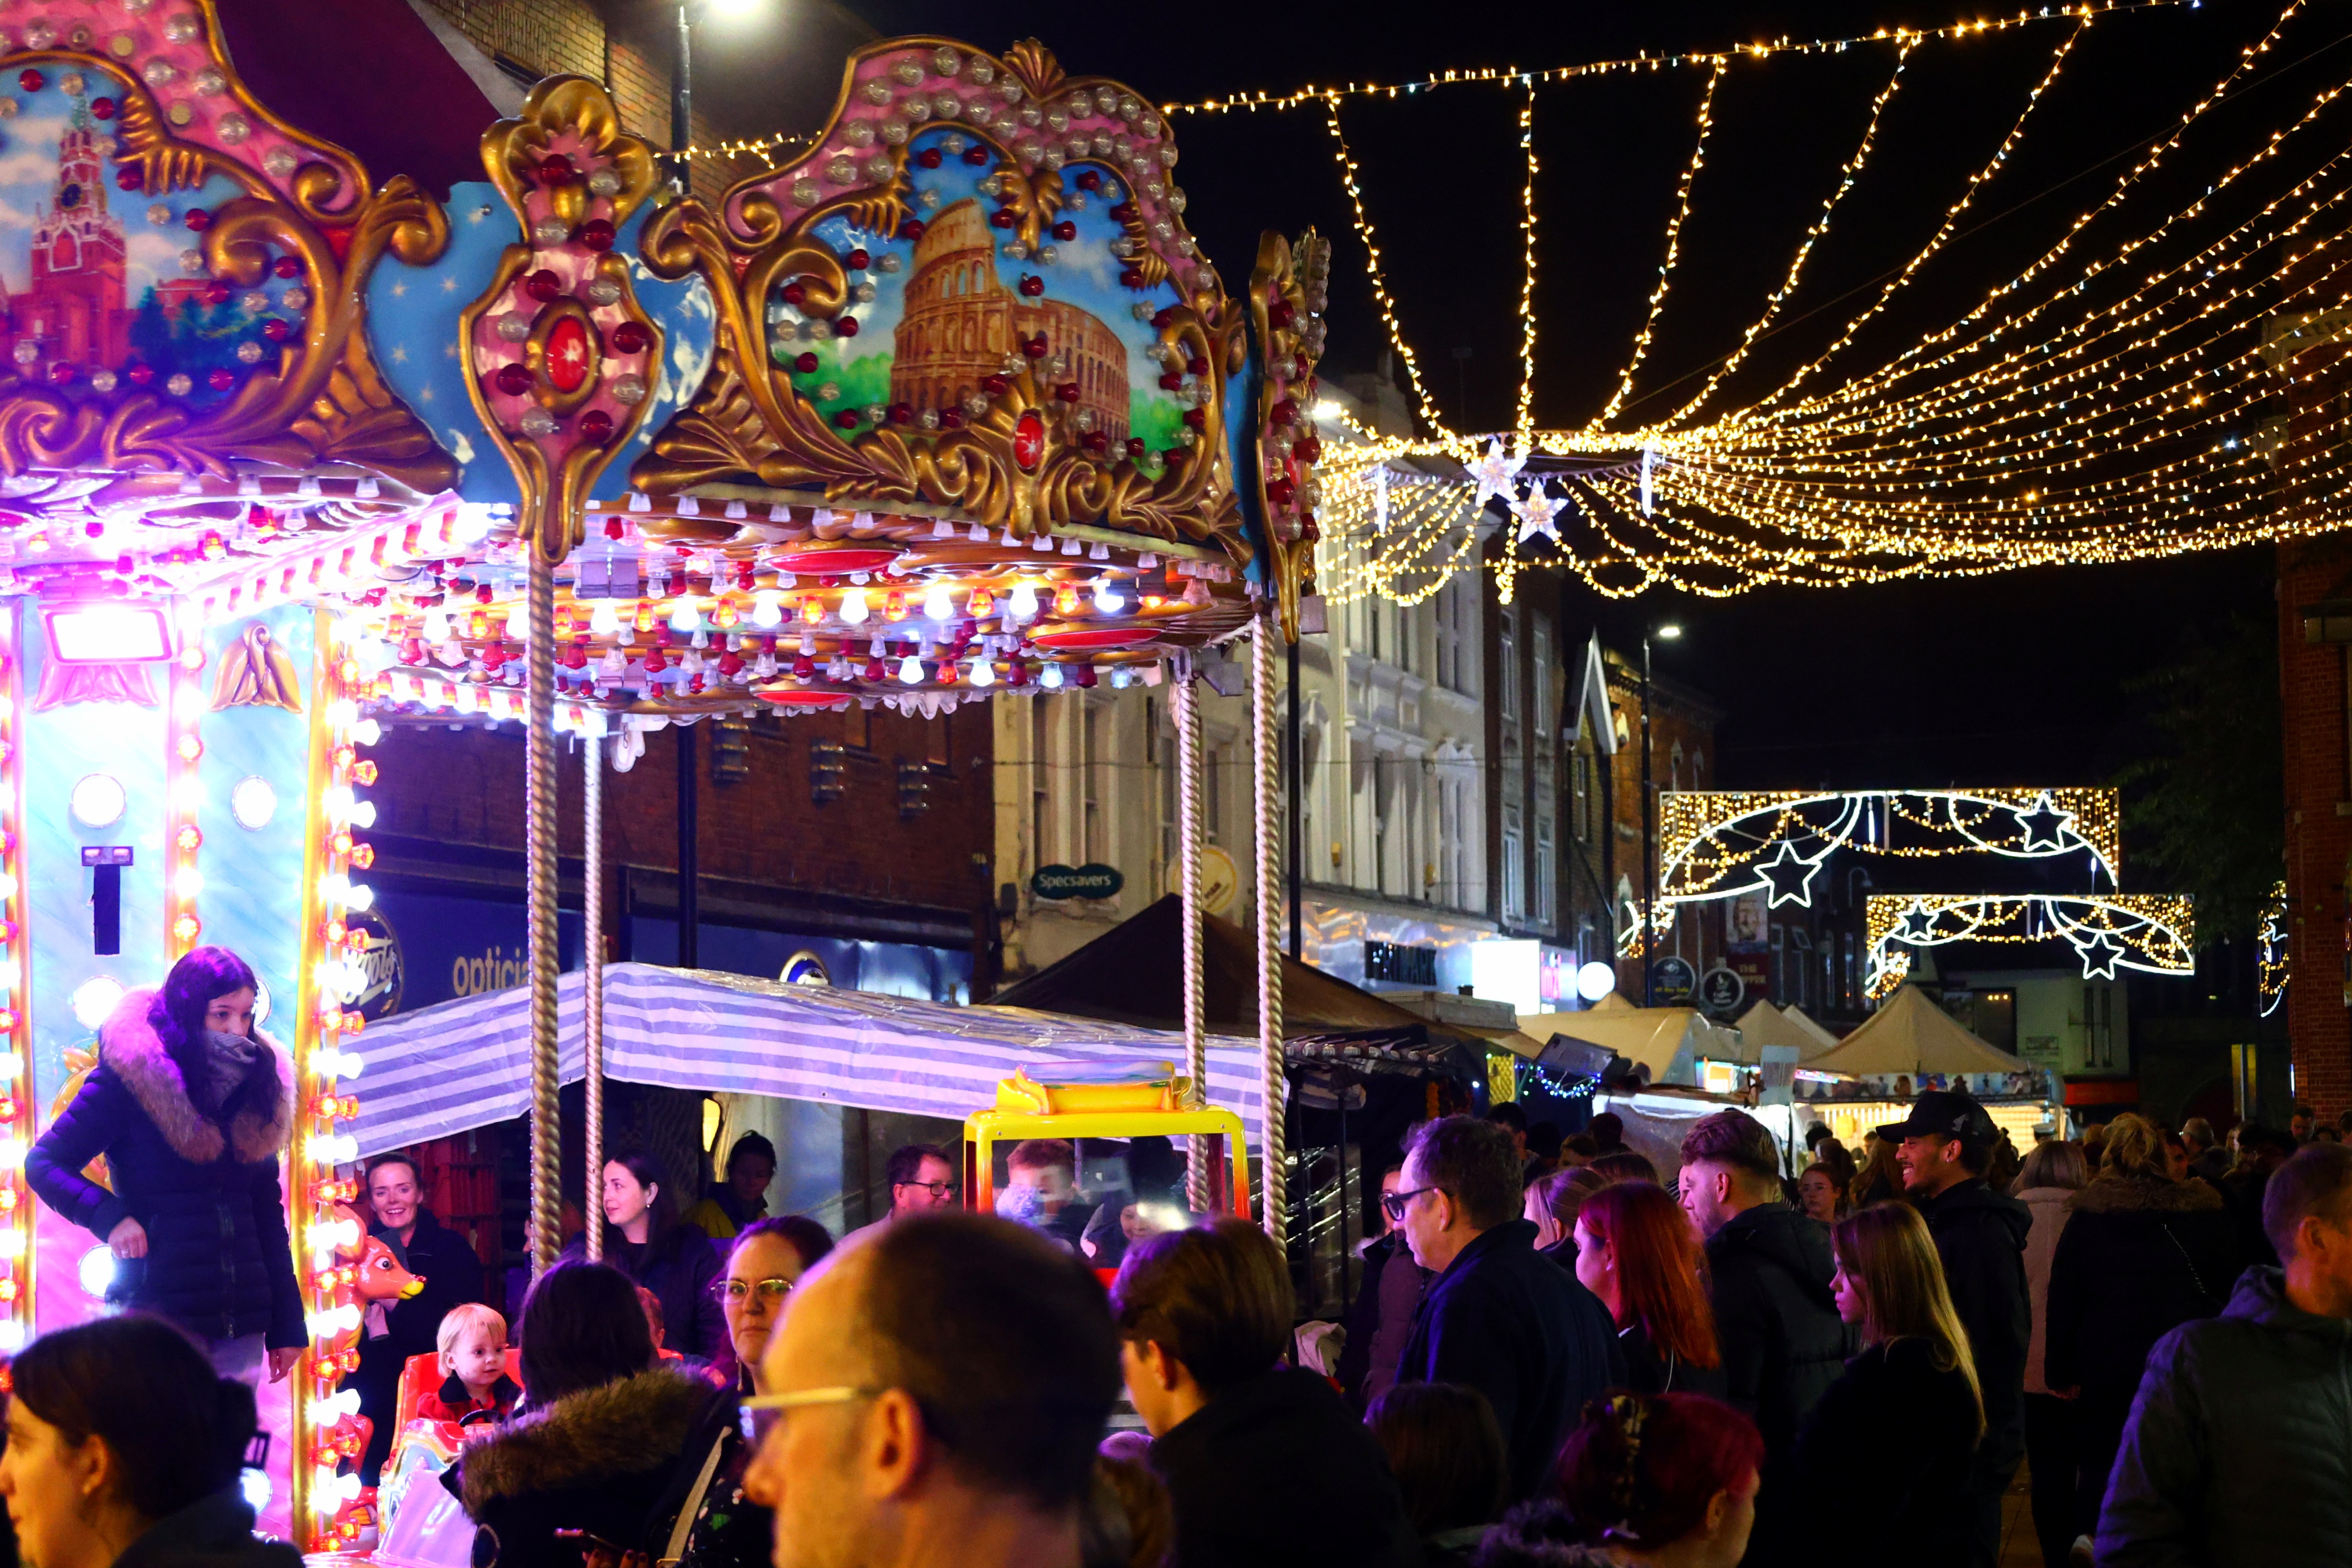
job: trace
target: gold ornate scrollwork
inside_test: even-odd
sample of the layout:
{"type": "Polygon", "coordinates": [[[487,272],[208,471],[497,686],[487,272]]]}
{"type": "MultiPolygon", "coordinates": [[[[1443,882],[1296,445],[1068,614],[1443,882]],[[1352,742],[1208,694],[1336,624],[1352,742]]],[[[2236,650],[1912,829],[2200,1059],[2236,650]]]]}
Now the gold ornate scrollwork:
{"type": "Polygon", "coordinates": [[[488,289],[460,313],[460,343],[468,391],[481,419],[517,476],[521,496],[520,530],[544,560],[559,563],[581,542],[586,495],[613,455],[641,423],[662,367],[663,335],[635,299],[625,259],[611,250],[615,232],[654,190],[655,164],[650,144],[622,131],[617,109],[601,85],[578,77],[541,80],[526,100],[520,117],[494,125],[482,140],[484,164],[519,219],[528,242],[508,246],[488,289]],[[580,364],[558,363],[567,326],[580,364]],[[510,320],[522,325],[514,336],[499,329],[510,320]],[[562,384],[573,372],[582,378],[574,388],[562,384]]]}
{"type": "MultiPolygon", "coordinates": [[[[717,346],[705,382],[632,469],[638,488],[666,494],[712,483],[752,481],[775,489],[821,487],[830,502],[929,503],[1022,537],[1082,523],[1161,539],[1217,544],[1237,560],[1248,559],[1225,444],[1223,383],[1245,355],[1244,325],[1173,221],[1181,206],[1160,200],[1164,126],[1137,127],[1138,101],[1127,102],[1120,145],[1133,131],[1139,153],[1118,180],[1152,182],[1150,205],[1131,187],[1114,219],[1125,237],[1121,264],[1145,289],[1171,279],[1177,238],[1192,283],[1160,316],[1160,339],[1184,363],[1203,365],[1185,445],[1164,454],[1156,474],[1087,434],[1037,361],[992,377],[985,413],[946,419],[936,432],[885,422],[853,436],[835,429],[780,369],[771,304],[786,284],[804,317],[831,322],[852,298],[841,256],[814,234],[818,222],[838,215],[866,234],[895,235],[908,214],[909,136],[867,155],[858,167],[866,183],[824,195],[813,173],[839,126],[884,100],[870,95],[884,65],[914,92],[921,61],[952,54],[1020,87],[1004,93],[1055,107],[1081,91],[1100,100],[1097,131],[1130,90],[1096,78],[1071,80],[1034,40],[1000,60],[940,38],[876,45],[849,60],[833,122],[801,160],[739,184],[716,213],[692,199],[666,207],[646,225],[640,251],[649,270],[667,279],[700,275],[717,307],[717,346]],[[1015,455],[1023,420],[1031,419],[1029,464],[1015,455]]],[[[995,199],[1010,218],[1006,236],[1035,253],[1057,216],[1072,205],[1059,152],[1044,161],[1020,151],[1031,135],[1007,111],[1002,123],[962,120],[955,130],[996,154],[995,199]]]]}
{"type": "Polygon", "coordinates": [[[1298,636],[1298,603],[1305,585],[1314,573],[1314,549],[1319,533],[1312,512],[1313,466],[1320,448],[1313,422],[1314,365],[1323,348],[1319,319],[1329,247],[1310,227],[1295,247],[1278,232],[1264,231],[1249,287],[1249,310],[1259,357],[1255,473],[1251,479],[1265,534],[1279,621],[1287,641],[1298,636]]]}

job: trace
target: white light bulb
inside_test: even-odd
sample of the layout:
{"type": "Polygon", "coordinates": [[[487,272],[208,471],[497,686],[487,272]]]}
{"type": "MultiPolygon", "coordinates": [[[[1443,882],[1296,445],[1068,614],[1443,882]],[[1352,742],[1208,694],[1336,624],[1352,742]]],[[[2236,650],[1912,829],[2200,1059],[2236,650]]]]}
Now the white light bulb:
{"type": "Polygon", "coordinates": [[[428,645],[436,646],[447,641],[450,634],[450,623],[448,616],[441,608],[436,607],[428,612],[425,619],[421,634],[422,640],[428,645]]]}
{"type": "Polygon", "coordinates": [[[364,913],[372,906],[373,896],[372,888],[360,884],[352,884],[344,901],[348,909],[364,913]]]}
{"type": "Polygon", "coordinates": [[[954,612],[953,601],[945,582],[934,582],[929,586],[924,601],[923,612],[927,618],[939,622],[945,622],[952,618],[954,612]]]}
{"type": "Polygon", "coordinates": [[[589,629],[592,634],[600,638],[610,638],[618,632],[621,622],[614,602],[607,598],[596,601],[590,613],[589,629]]]}
{"type": "MultiPolygon", "coordinates": [[[[210,695],[193,681],[181,685],[173,695],[173,703],[174,716],[184,721],[193,721],[202,716],[210,707],[210,695]]],[[[0,712],[0,717],[5,717],[5,712],[0,712]]]]}
{"type": "Polygon", "coordinates": [[[970,672],[970,684],[976,687],[984,687],[993,684],[994,676],[992,662],[985,657],[975,657],[971,662],[970,672]]]}
{"type": "Polygon", "coordinates": [[[364,830],[373,829],[377,819],[377,809],[373,801],[357,801],[352,805],[350,814],[350,821],[352,826],[364,830]]]}
{"type": "Polygon", "coordinates": [[[1029,582],[1024,580],[1017,583],[1010,595],[1008,608],[1014,620],[1019,622],[1025,622],[1034,618],[1038,612],[1039,603],[1034,589],[1029,582]]]}
{"type": "Polygon", "coordinates": [[[205,881],[201,871],[193,865],[180,868],[173,879],[173,891],[181,899],[194,899],[202,894],[205,884],[205,881]]]}
{"type": "Polygon", "coordinates": [[[352,727],[351,737],[355,744],[364,747],[373,747],[382,740],[382,729],[380,722],[372,717],[361,719],[358,723],[352,727]]]}
{"type": "Polygon", "coordinates": [[[1039,676],[1039,685],[1047,689],[1059,689],[1064,684],[1064,675],[1058,664],[1048,662],[1044,666],[1039,676]]]}
{"type": "Polygon", "coordinates": [[[0,1080],[13,1079],[22,1074],[25,1068],[22,1054],[15,1051],[0,1052],[0,1080]]]}
{"type": "Polygon", "coordinates": [[[784,620],[782,596],[780,592],[771,590],[754,593],[751,618],[751,624],[766,629],[779,627],[784,620]]]}
{"type": "Polygon", "coordinates": [[[682,594],[676,601],[669,622],[672,631],[684,633],[693,632],[698,628],[700,622],[700,612],[693,596],[682,594]]]}
{"type": "Polygon", "coordinates": [[[1105,579],[1097,580],[1092,600],[1096,609],[1102,613],[1116,613],[1125,606],[1125,597],[1118,593],[1111,580],[1105,579]]]}
{"type": "Polygon", "coordinates": [[[898,669],[898,677],[901,682],[909,685],[919,684],[923,678],[923,669],[919,657],[910,654],[904,658],[898,669]]]}
{"type": "Polygon", "coordinates": [[[866,595],[861,589],[853,588],[843,594],[838,609],[839,617],[845,624],[861,624],[868,617],[866,595]]]}

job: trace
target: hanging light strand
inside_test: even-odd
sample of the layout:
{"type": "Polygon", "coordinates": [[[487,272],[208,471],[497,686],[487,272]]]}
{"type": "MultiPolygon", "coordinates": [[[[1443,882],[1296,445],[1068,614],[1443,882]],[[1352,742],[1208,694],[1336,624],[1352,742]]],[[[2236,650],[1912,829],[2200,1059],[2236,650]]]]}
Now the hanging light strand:
{"type": "Polygon", "coordinates": [[[1717,60],[1702,92],[1696,118],[1697,131],[1691,157],[1684,169],[1677,186],[1675,211],[1666,228],[1664,261],[1660,264],[1658,280],[1648,301],[1647,313],[1612,399],[1593,423],[1596,426],[1612,417],[1629,398],[1635,378],[1653,340],[1679,256],[1679,235],[1690,211],[1693,188],[1705,162],[1706,150],[1712,127],[1712,105],[1728,60],[1717,60]]]}

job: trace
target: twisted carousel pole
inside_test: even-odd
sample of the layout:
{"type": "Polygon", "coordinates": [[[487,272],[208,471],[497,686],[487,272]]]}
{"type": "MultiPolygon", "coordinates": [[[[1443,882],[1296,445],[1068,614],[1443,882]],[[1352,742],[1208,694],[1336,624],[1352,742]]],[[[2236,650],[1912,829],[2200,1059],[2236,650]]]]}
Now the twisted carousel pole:
{"type": "Polygon", "coordinates": [[[515,119],[499,120],[481,139],[484,167],[519,221],[524,241],[506,246],[486,291],[459,314],[460,358],[473,406],[514,473],[520,499],[514,520],[526,549],[527,789],[526,845],[531,1058],[530,1252],[534,1277],[556,1261],[561,1238],[558,894],[554,574],[583,539],[588,498],[600,474],[642,423],[662,373],[664,334],[635,299],[627,258],[611,241],[656,183],[651,145],[623,131],[617,107],[603,86],[582,77],[554,76],[538,83],[515,119]]]}
{"type": "Polygon", "coordinates": [[[1283,971],[1280,937],[1281,873],[1281,781],[1278,776],[1275,670],[1279,627],[1270,598],[1257,620],[1252,641],[1252,709],[1255,768],[1255,852],[1258,1033],[1261,1056],[1261,1222],[1265,1232],[1279,1245],[1286,1239],[1286,1174],[1283,971]]]}
{"type": "Polygon", "coordinates": [[[540,551],[531,551],[527,578],[527,884],[531,1057],[530,1205],[530,1209],[531,1270],[534,1278],[554,1263],[561,1240],[560,1138],[557,905],[558,895],[556,745],[553,724],[553,570],[540,551]]]}
{"type": "MultiPolygon", "coordinates": [[[[590,735],[583,748],[583,987],[584,1072],[583,1158],[586,1204],[593,1213],[600,1188],[604,1142],[603,988],[603,917],[604,877],[603,805],[605,737],[590,735]]],[[[585,1231],[586,1257],[593,1262],[603,1258],[603,1226],[591,1222],[585,1231]]]]}
{"type": "MultiPolygon", "coordinates": [[[[1181,965],[1186,1071],[1196,1093],[1205,1103],[1207,1096],[1201,903],[1201,746],[1198,683],[1188,660],[1178,670],[1171,705],[1178,742],[1179,852],[1181,862],[1181,965]]],[[[1188,1140],[1187,1203],[1192,1213],[1208,1213],[1213,1206],[1210,1135],[1194,1134],[1188,1140]]]]}

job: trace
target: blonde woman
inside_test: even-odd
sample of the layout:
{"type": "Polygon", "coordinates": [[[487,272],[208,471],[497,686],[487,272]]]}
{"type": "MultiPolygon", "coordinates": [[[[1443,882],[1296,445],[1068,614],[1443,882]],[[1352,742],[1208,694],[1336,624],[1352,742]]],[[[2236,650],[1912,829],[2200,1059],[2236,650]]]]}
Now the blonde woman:
{"type": "Polygon", "coordinates": [[[1835,1501],[1855,1540],[1902,1542],[1907,1568],[1957,1568],[1967,1562],[1974,1538],[1969,1482],[1974,1456],[1984,1427],[1982,1397],[1968,1342],[1951,1301],[1934,1241],[1919,1212],[1906,1204],[1884,1204],[1854,1212],[1835,1225],[1831,1236],[1837,1270],[1833,1288],[1841,1318],[1860,1329],[1864,1348],[1815,1406],[1798,1442],[1795,1497],[1835,1501]]]}

